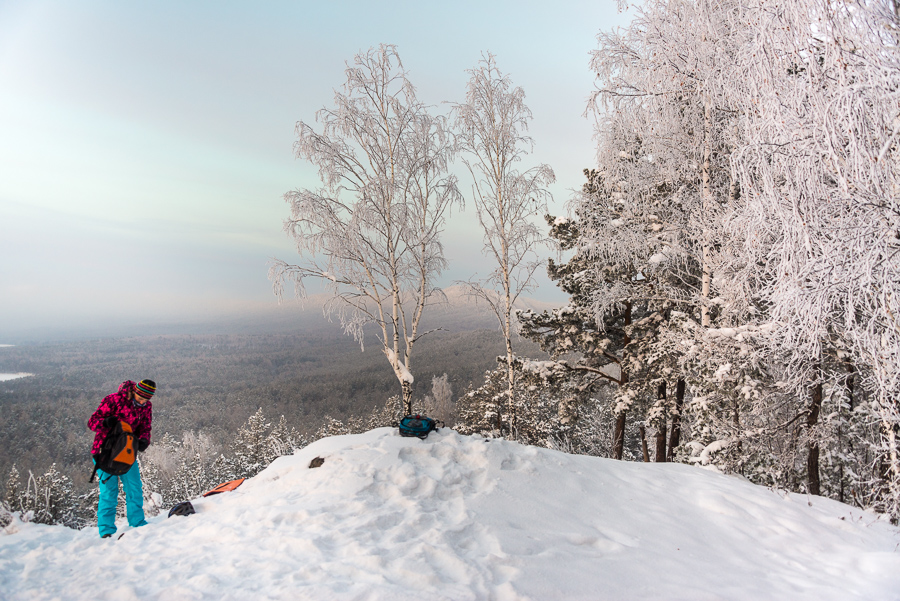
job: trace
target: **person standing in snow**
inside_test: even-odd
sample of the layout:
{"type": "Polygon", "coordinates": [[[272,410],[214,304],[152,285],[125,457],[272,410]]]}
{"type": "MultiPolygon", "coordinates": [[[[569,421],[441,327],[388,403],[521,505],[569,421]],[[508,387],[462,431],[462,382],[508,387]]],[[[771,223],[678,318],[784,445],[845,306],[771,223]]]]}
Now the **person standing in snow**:
{"type": "MultiPolygon", "coordinates": [[[[156,390],[156,383],[152,380],[145,379],[136,384],[130,380],[123,382],[116,393],[106,396],[92,415],[87,426],[96,433],[91,452],[93,457],[99,453],[104,440],[111,429],[120,421],[126,422],[131,426],[138,451],[143,453],[150,444],[152,413],[152,404],[150,400],[156,390]]],[[[128,524],[132,527],[138,527],[146,524],[143,508],[143,488],[137,460],[129,470],[121,476],[113,476],[101,470],[97,472],[99,477],[98,525],[101,538],[111,537],[116,531],[115,521],[120,479],[125,493],[128,524]]]]}

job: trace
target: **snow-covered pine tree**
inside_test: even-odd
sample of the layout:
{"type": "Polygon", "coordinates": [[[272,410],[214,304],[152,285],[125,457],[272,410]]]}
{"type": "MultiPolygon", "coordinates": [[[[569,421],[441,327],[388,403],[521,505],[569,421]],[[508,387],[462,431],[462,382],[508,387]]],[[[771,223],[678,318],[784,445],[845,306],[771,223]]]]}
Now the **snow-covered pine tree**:
{"type": "Polygon", "coordinates": [[[235,478],[242,477],[252,477],[264,469],[271,462],[272,451],[269,445],[268,433],[270,425],[260,407],[239,430],[232,444],[233,473],[235,478]]]}
{"type": "Polygon", "coordinates": [[[325,416],[323,423],[317,430],[312,437],[314,441],[331,436],[336,436],[354,433],[352,427],[330,416],[325,416]]]}
{"type": "Polygon", "coordinates": [[[24,512],[24,507],[23,488],[21,480],[21,476],[15,464],[11,468],[6,481],[3,501],[3,505],[9,512],[24,512]]]}
{"type": "Polygon", "coordinates": [[[785,444],[786,425],[797,422],[796,408],[791,397],[778,387],[774,364],[758,351],[763,347],[759,341],[771,326],[757,326],[750,324],[735,327],[705,328],[685,313],[672,311],[666,329],[661,332],[660,345],[673,349],[691,394],[690,404],[685,408],[690,417],[682,445],[672,450],[680,461],[716,465],[724,471],[740,473],[759,484],[796,488],[791,460],[784,466],[783,459],[794,454],[785,444]]]}
{"type": "Polygon", "coordinates": [[[741,322],[745,308],[739,295],[730,295],[728,274],[720,269],[723,254],[732,248],[724,234],[724,216],[739,199],[739,186],[730,173],[729,160],[736,117],[721,91],[721,81],[729,76],[729,60],[741,43],[740,29],[734,24],[739,7],[733,2],[699,3],[680,0],[651,0],[640,7],[625,32],[602,34],[592,62],[599,83],[591,106],[598,110],[598,180],[604,194],[585,197],[580,204],[582,222],[581,244],[591,269],[613,271],[614,278],[595,277],[602,284],[593,290],[590,304],[600,325],[604,317],[629,306],[633,312],[621,364],[628,379],[618,390],[618,411],[634,406],[656,430],[657,459],[672,458],[671,444],[678,444],[685,375],[681,370],[678,348],[662,341],[673,311],[685,313],[705,327],[741,322]],[[667,444],[666,429],[670,422],[674,425],[667,444]]]}
{"type": "Polygon", "coordinates": [[[308,443],[304,437],[293,427],[288,427],[285,417],[281,415],[279,420],[269,433],[267,439],[267,446],[269,450],[269,463],[280,456],[293,454],[295,450],[305,447],[308,443]]]}
{"type": "MultiPolygon", "coordinates": [[[[521,336],[537,342],[558,366],[556,378],[571,394],[569,412],[575,420],[582,405],[588,402],[603,385],[610,383],[621,386],[629,380],[621,366],[624,348],[629,340],[624,329],[631,324],[634,308],[627,298],[599,322],[594,310],[592,297],[598,289],[623,278],[620,265],[606,264],[600,269],[580,246],[586,220],[598,218],[596,204],[605,204],[601,197],[604,193],[597,171],[585,169],[584,173],[588,180],[583,186],[582,194],[575,203],[575,219],[547,216],[551,236],[562,251],[575,251],[567,262],[559,263],[550,258],[547,275],[571,298],[567,305],[558,309],[536,313],[530,310],[517,312],[521,336]]],[[[625,419],[627,408],[621,408],[617,413],[613,457],[622,458],[625,445],[625,419]]]]}
{"type": "Polygon", "coordinates": [[[44,524],[57,524],[72,527],[78,527],[82,525],[78,512],[78,502],[70,479],[58,471],[55,462],[45,473],[36,478],[30,471],[26,488],[25,501],[27,505],[24,509],[28,512],[33,512],[32,522],[44,524]]]}
{"type": "Polygon", "coordinates": [[[498,411],[509,411],[508,397],[509,387],[508,367],[505,355],[497,359],[498,367],[485,373],[484,383],[480,386],[469,390],[457,400],[458,420],[456,430],[463,434],[479,434],[490,437],[508,437],[527,444],[545,445],[552,436],[560,431],[558,412],[559,401],[549,382],[549,378],[534,378],[529,382],[528,373],[523,371],[524,361],[515,356],[511,367],[515,371],[513,397],[515,404],[513,408],[518,415],[516,431],[499,431],[498,424],[503,422],[506,414],[498,415],[498,411]]]}
{"type": "Polygon", "coordinates": [[[605,445],[603,440],[612,438],[600,432],[610,425],[611,413],[603,414],[602,404],[593,402],[582,408],[580,384],[560,362],[523,359],[514,356],[515,383],[514,396],[518,416],[517,429],[511,434],[497,430],[498,417],[495,412],[508,406],[498,401],[505,399],[508,388],[508,369],[505,356],[499,356],[497,368],[486,372],[484,383],[476,388],[471,388],[457,400],[457,418],[456,430],[464,434],[479,434],[490,437],[512,437],[519,442],[564,450],[568,452],[606,456],[611,451],[611,444],[605,445]],[[584,413],[584,421],[578,418],[584,413]]]}
{"type": "MultiPolygon", "coordinates": [[[[316,434],[317,437],[344,433],[360,433],[367,432],[373,429],[383,427],[396,427],[398,422],[406,413],[406,407],[399,396],[390,396],[382,407],[374,407],[368,415],[354,415],[349,418],[346,425],[328,416],[326,421],[316,434]]],[[[412,405],[413,413],[422,412],[421,408],[426,400],[419,398],[415,398],[412,405]]]]}
{"type": "Polygon", "coordinates": [[[230,476],[232,462],[224,459],[210,436],[202,432],[185,431],[180,441],[166,433],[139,458],[144,488],[145,505],[150,508],[162,508],[169,507],[178,502],[190,499],[208,490],[230,476]]]}
{"type": "Polygon", "coordinates": [[[70,479],[58,471],[55,462],[45,473],[37,477],[31,471],[24,485],[16,466],[12,467],[6,483],[5,493],[1,503],[2,509],[10,513],[18,512],[23,520],[46,524],[58,524],[73,528],[80,528],[88,524],[95,517],[96,505],[91,506],[88,501],[96,499],[96,495],[77,495],[70,479]]]}
{"type": "Polygon", "coordinates": [[[198,453],[191,453],[189,449],[184,449],[180,456],[179,464],[172,477],[167,493],[164,498],[164,506],[170,506],[180,502],[189,500],[198,496],[218,483],[216,479],[210,477],[204,469],[202,456],[198,453]]]}

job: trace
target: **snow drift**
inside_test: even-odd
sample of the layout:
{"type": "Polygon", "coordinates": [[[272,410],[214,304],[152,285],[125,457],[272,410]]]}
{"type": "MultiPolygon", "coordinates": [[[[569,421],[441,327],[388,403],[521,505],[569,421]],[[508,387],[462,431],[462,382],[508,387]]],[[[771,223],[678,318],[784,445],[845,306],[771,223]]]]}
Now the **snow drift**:
{"type": "Polygon", "coordinates": [[[679,464],[641,464],[570,455],[505,441],[462,436],[446,428],[422,440],[398,437],[396,430],[381,428],[364,434],[326,438],[276,462],[234,491],[193,501],[198,514],[186,517],[152,518],[148,526],[126,531],[121,540],[99,539],[95,527],[81,530],[14,522],[0,538],[0,596],[4,599],[188,599],[513,600],[750,599],[871,600],[900,599],[900,530],[873,515],[824,498],[781,494],[715,472],[679,464]],[[308,467],[315,457],[325,458],[320,468],[308,467]]]}

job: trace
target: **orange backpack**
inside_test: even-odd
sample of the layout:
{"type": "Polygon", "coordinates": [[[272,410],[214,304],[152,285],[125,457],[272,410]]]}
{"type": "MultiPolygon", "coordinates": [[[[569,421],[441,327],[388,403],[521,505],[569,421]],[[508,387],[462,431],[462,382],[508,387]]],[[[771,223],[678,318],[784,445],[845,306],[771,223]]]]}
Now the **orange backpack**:
{"type": "Polygon", "coordinates": [[[119,476],[125,474],[134,464],[136,457],[136,450],[132,428],[127,422],[119,421],[109,432],[103,442],[99,453],[93,455],[95,466],[89,482],[93,482],[96,473],[99,469],[112,476],[119,476]]]}

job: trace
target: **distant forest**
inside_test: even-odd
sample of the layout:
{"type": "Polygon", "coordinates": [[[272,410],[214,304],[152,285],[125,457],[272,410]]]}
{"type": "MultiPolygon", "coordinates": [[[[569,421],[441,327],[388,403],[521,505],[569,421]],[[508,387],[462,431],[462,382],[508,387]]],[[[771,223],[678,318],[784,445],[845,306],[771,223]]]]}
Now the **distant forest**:
{"type": "MultiPolygon", "coordinates": [[[[318,314],[316,321],[307,317],[302,327],[275,327],[284,333],[166,335],[27,343],[1,349],[0,372],[28,372],[36,375],[0,383],[0,484],[14,464],[23,475],[30,470],[38,474],[56,462],[58,470],[79,485],[88,479],[92,434],[85,423],[104,396],[115,392],[123,380],[153,378],[160,388],[153,400],[153,438],[158,441],[166,432],[179,439],[184,431],[204,432],[219,444],[228,445],[237,430],[260,408],[273,421],[284,415],[289,425],[304,434],[317,430],[328,416],[342,420],[383,407],[388,398],[399,393],[398,383],[377,344],[362,350],[352,338],[342,335],[338,325],[325,322],[318,314]]],[[[496,368],[496,357],[506,352],[500,331],[488,329],[464,330],[457,327],[432,332],[417,345],[414,367],[416,397],[430,394],[432,378],[447,373],[455,399],[471,385],[481,385],[486,370],[496,368]]],[[[489,325],[482,317],[469,319],[469,326],[489,325]]],[[[532,343],[521,342],[523,350],[538,352],[532,343]]]]}

